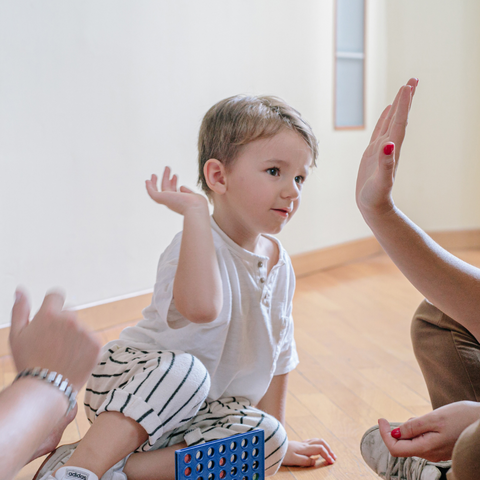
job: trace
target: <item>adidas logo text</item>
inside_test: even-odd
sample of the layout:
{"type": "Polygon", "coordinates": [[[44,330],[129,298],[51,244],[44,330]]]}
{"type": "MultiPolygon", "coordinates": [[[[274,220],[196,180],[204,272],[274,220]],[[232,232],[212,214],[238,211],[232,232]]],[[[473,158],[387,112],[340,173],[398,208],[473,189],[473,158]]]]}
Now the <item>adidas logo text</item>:
{"type": "Polygon", "coordinates": [[[73,471],[67,471],[67,477],[72,478],[79,480],[88,480],[89,475],[73,471]]]}

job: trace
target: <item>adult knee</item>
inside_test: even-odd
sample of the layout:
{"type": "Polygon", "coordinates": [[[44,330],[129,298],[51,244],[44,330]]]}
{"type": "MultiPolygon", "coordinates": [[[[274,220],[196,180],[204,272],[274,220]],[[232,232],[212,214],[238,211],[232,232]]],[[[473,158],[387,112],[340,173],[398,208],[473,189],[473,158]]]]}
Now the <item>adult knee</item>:
{"type": "Polygon", "coordinates": [[[281,466],[283,459],[286,454],[288,446],[288,440],[286,431],[280,422],[272,416],[265,414],[265,418],[260,426],[264,431],[265,439],[265,475],[270,476],[275,474],[281,466]]]}
{"type": "Polygon", "coordinates": [[[428,301],[424,300],[420,305],[415,313],[412,323],[411,332],[413,346],[415,355],[427,385],[432,404],[434,409],[447,404],[463,400],[480,401],[480,345],[473,335],[463,326],[442,312],[428,301]]]}
{"type": "Polygon", "coordinates": [[[456,480],[474,480],[478,479],[480,468],[480,419],[464,430],[457,441],[453,451],[452,462],[452,475],[448,478],[453,478],[456,480]]]}
{"type": "Polygon", "coordinates": [[[425,349],[427,349],[431,338],[429,333],[438,329],[438,327],[444,314],[432,304],[426,300],[423,300],[415,312],[412,320],[411,329],[411,337],[414,351],[417,357],[420,355],[425,354],[425,349]]]}

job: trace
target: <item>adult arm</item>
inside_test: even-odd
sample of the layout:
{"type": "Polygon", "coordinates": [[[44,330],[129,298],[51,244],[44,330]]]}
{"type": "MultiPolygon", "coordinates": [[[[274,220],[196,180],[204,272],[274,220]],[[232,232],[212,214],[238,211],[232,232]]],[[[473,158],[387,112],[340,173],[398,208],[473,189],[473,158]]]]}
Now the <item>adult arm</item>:
{"type": "Polygon", "coordinates": [[[385,109],[376,126],[369,145],[362,158],[357,179],[356,198],[358,206],[366,222],[386,252],[411,283],[430,301],[441,310],[467,328],[480,341],[480,323],[478,313],[480,309],[480,270],[459,259],[442,248],[395,206],[392,196],[392,190],[399,161],[400,150],[405,135],[409,110],[417,83],[417,79],[412,79],[401,88],[393,104],[385,109]]]}
{"type": "Polygon", "coordinates": [[[30,459],[33,454],[56,424],[62,419],[68,406],[66,396],[56,388],[37,379],[26,377],[22,378],[0,393],[0,465],[2,465],[0,476],[1,480],[11,479],[30,459]]]}
{"type": "MultiPolygon", "coordinates": [[[[31,322],[29,322],[30,308],[25,293],[18,291],[12,314],[12,321],[9,340],[13,358],[18,372],[28,368],[40,367],[62,374],[77,391],[83,386],[98,360],[100,345],[96,339],[77,322],[73,312],[62,311],[64,298],[56,292],[47,295],[39,311],[31,322]]],[[[20,379],[0,393],[0,462],[1,468],[0,479],[10,479],[21,469],[66,412],[68,405],[66,396],[55,387],[35,378],[26,377],[20,379]]]]}
{"type": "Polygon", "coordinates": [[[166,206],[184,217],[184,224],[178,264],[173,287],[173,296],[176,308],[188,320],[195,323],[206,323],[215,320],[218,316],[222,307],[222,286],[219,268],[213,241],[207,199],[183,186],[177,191],[177,179],[175,175],[170,180],[170,168],[166,167],[162,180],[161,191],[156,190],[157,178],[154,174],[146,183],[147,191],[150,197],[158,203],[166,206]]]}
{"type": "MultiPolygon", "coordinates": [[[[333,464],[336,458],[329,446],[323,439],[314,438],[303,441],[297,441],[289,440],[288,445],[287,452],[283,460],[282,465],[287,466],[302,466],[307,467],[314,466],[316,462],[316,458],[311,458],[320,455],[329,464],[333,464]]],[[[288,381],[288,374],[274,376],[268,389],[264,396],[257,406],[261,410],[273,416],[285,427],[285,416],[288,381]]]]}
{"type": "Polygon", "coordinates": [[[480,418],[480,402],[462,401],[446,405],[424,415],[407,421],[392,431],[389,423],[384,419],[379,419],[379,430],[385,444],[393,456],[402,457],[417,456],[435,462],[451,459],[454,446],[463,430],[480,418]]]}

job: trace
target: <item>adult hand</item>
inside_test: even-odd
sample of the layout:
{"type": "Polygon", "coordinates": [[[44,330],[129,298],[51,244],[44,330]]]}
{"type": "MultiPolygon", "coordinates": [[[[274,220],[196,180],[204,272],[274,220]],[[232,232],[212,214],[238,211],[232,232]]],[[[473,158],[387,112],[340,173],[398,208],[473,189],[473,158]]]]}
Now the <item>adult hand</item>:
{"type": "Polygon", "coordinates": [[[174,174],[170,180],[170,167],[165,167],[161,185],[161,191],[158,191],[157,184],[157,177],[154,173],[149,180],[146,181],[146,188],[149,195],[155,202],[166,206],[174,212],[184,215],[191,208],[206,208],[208,212],[208,204],[206,199],[201,195],[196,193],[182,185],[177,191],[177,176],[174,174]]]}
{"type": "Polygon", "coordinates": [[[100,349],[100,343],[94,336],[78,323],[75,314],[70,311],[63,310],[64,298],[60,293],[51,293],[45,296],[42,306],[31,322],[29,322],[30,306],[24,291],[17,290],[15,303],[12,310],[12,320],[9,340],[13,358],[18,372],[28,368],[41,367],[60,373],[67,378],[77,391],[84,385],[98,360],[100,349]]]}
{"type": "Polygon", "coordinates": [[[356,193],[356,199],[359,208],[364,215],[370,211],[374,213],[385,213],[393,208],[393,200],[391,194],[402,145],[405,135],[410,107],[418,82],[417,78],[411,78],[406,85],[401,87],[392,105],[387,106],[381,115],[374,130],[369,144],[362,157],[357,178],[356,193]]]}
{"type": "Polygon", "coordinates": [[[389,423],[384,419],[379,419],[379,430],[385,444],[392,455],[396,457],[405,457],[416,456],[435,462],[451,459],[454,446],[462,431],[480,418],[480,403],[468,401],[462,401],[446,405],[420,417],[411,419],[392,431],[389,423]]]}
{"type": "Polygon", "coordinates": [[[315,438],[300,442],[298,441],[289,441],[287,452],[283,460],[282,465],[287,466],[296,466],[309,467],[314,466],[316,462],[316,458],[311,457],[320,455],[326,462],[328,464],[332,464],[336,461],[336,456],[326,442],[322,439],[315,438]]]}

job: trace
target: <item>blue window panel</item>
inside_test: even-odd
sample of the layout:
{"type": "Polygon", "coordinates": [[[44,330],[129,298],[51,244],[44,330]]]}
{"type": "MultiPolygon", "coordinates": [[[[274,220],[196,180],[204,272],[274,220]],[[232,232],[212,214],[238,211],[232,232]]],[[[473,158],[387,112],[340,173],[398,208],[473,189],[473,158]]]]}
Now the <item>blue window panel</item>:
{"type": "Polygon", "coordinates": [[[337,26],[336,30],[337,34],[336,44],[337,52],[351,52],[364,53],[364,46],[365,4],[364,0],[337,0],[337,26]]]}
{"type": "Polygon", "coordinates": [[[365,0],[336,0],[336,29],[335,88],[335,128],[364,127],[364,92],[365,88],[364,81],[365,55],[365,0]]]}
{"type": "Polygon", "coordinates": [[[336,66],[336,110],[335,114],[336,122],[336,127],[361,127],[364,123],[364,64],[363,59],[341,58],[337,57],[336,66]]]}

